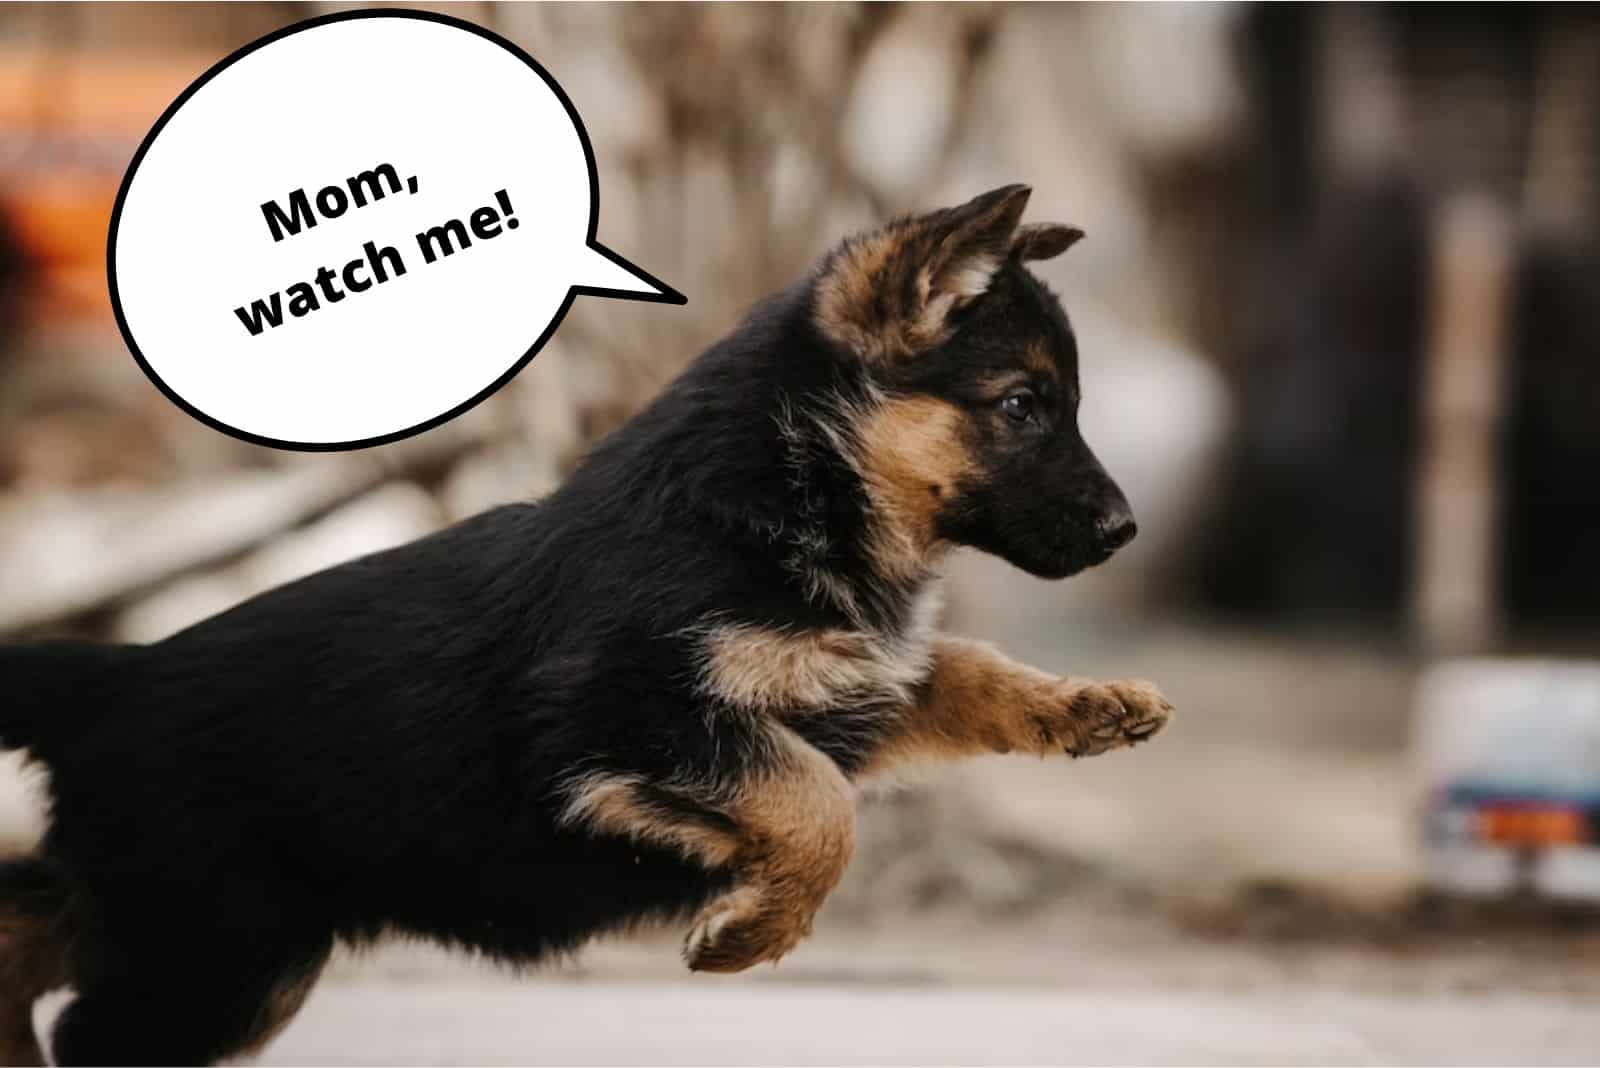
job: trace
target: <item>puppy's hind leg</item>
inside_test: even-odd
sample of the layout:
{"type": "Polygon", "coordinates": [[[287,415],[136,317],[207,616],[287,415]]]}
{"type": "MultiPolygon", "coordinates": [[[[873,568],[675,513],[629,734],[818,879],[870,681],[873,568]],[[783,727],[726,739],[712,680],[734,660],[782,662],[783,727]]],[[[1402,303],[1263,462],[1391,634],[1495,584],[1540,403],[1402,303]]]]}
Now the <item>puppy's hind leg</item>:
{"type": "Polygon", "coordinates": [[[735,887],[707,904],[696,918],[684,946],[685,960],[692,971],[737,972],[763,962],[776,962],[811,933],[814,916],[843,875],[854,848],[855,791],[834,762],[786,728],[776,728],[776,755],[769,767],[749,773],[730,806],[742,834],[735,887]]]}
{"type": "Polygon", "coordinates": [[[331,949],[331,938],[271,937],[272,932],[257,932],[247,942],[191,926],[184,929],[182,944],[164,953],[146,938],[133,945],[95,947],[100,964],[56,1022],[51,1046],[56,1064],[200,1065],[252,1055],[269,1042],[299,1009],[319,975],[331,949]]]}
{"type": "Polygon", "coordinates": [[[810,932],[814,914],[842,876],[854,843],[854,790],[839,768],[826,756],[785,726],[765,725],[749,748],[760,756],[716,783],[652,782],[637,774],[589,773],[569,785],[562,823],[673,849],[707,870],[729,877],[732,886],[707,902],[696,916],[683,951],[692,970],[733,972],[782,957],[810,932]]]}
{"type": "Polygon", "coordinates": [[[42,994],[68,983],[67,961],[69,920],[67,891],[57,872],[42,859],[27,857],[0,863],[0,1065],[42,1065],[46,1062],[32,1025],[33,1004],[42,994]]]}

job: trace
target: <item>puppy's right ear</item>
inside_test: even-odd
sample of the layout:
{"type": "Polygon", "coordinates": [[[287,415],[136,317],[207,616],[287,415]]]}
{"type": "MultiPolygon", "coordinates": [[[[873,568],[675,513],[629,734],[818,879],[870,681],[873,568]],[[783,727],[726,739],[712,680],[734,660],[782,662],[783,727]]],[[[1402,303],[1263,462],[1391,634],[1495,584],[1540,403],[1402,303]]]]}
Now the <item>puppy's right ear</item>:
{"type": "Polygon", "coordinates": [[[1053,223],[1024,225],[1016,230],[1011,240],[1010,255],[1020,261],[1036,261],[1052,259],[1060,255],[1085,236],[1083,230],[1069,225],[1053,223]]]}
{"type": "Polygon", "coordinates": [[[878,231],[846,241],[825,261],[815,287],[815,319],[825,335],[871,362],[902,361],[934,348],[947,337],[950,313],[982,296],[1014,248],[1013,238],[1032,189],[1020,184],[999,188],[958,206],[892,222],[878,231]]]}

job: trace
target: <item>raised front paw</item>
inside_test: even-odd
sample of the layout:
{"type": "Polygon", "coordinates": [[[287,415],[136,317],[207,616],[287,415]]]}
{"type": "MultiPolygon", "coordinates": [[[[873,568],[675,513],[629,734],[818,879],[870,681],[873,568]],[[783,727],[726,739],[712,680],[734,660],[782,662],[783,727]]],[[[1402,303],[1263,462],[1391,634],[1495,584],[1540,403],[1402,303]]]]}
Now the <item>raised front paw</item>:
{"type": "Polygon", "coordinates": [[[1140,680],[1115,680],[1095,683],[1064,682],[1059,705],[1046,716],[1042,725],[1049,745],[1075,757],[1096,755],[1114,749],[1134,745],[1151,737],[1167,723],[1175,709],[1154,684],[1140,680]]]}

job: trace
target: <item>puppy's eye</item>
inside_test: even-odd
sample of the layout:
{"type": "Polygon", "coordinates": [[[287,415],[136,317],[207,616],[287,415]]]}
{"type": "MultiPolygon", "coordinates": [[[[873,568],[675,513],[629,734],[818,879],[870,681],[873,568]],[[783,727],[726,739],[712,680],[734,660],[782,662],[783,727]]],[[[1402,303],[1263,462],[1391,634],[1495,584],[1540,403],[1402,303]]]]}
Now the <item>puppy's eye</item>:
{"type": "Polygon", "coordinates": [[[1008,419],[1017,424],[1024,424],[1036,419],[1037,400],[1033,392],[1026,390],[1019,390],[1005,396],[1000,403],[1001,409],[1008,419]]]}

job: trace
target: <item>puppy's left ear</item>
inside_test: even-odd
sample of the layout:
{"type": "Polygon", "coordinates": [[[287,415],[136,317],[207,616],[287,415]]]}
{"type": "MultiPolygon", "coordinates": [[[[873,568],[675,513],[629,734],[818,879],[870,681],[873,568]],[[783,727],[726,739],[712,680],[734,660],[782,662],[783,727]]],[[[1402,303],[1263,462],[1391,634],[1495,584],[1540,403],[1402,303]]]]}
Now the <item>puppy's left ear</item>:
{"type": "Polygon", "coordinates": [[[815,320],[825,334],[869,362],[903,361],[938,346],[948,335],[950,313],[983,295],[1012,252],[1013,238],[1032,189],[1018,183],[993,190],[963,204],[891,223],[880,230],[845,241],[824,263],[815,287],[815,320]]]}
{"type": "Polygon", "coordinates": [[[997,189],[977,197],[963,205],[929,216],[926,224],[938,242],[927,266],[925,299],[931,304],[944,299],[953,305],[970,301],[985,292],[1006,257],[1031,193],[1031,186],[1016,184],[997,189]]]}

